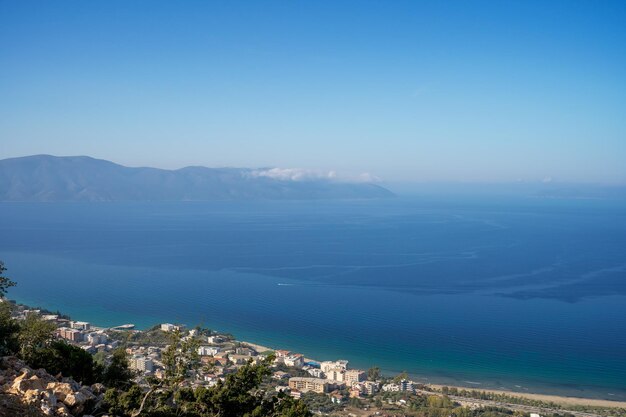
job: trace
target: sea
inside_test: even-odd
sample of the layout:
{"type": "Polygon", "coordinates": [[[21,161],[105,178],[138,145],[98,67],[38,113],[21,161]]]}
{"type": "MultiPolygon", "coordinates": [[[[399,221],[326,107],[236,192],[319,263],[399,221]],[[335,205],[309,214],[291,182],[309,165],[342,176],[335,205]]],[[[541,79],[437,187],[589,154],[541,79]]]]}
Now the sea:
{"type": "Polygon", "coordinates": [[[327,201],[27,203],[0,203],[0,256],[17,286],[9,290],[9,299],[62,312],[102,327],[132,323],[142,329],[164,322],[196,325],[234,334],[238,339],[298,352],[317,360],[348,359],[352,368],[380,367],[389,376],[406,370],[415,381],[463,386],[475,389],[499,389],[626,401],[626,200],[543,198],[528,196],[482,196],[418,195],[381,200],[327,201]]]}

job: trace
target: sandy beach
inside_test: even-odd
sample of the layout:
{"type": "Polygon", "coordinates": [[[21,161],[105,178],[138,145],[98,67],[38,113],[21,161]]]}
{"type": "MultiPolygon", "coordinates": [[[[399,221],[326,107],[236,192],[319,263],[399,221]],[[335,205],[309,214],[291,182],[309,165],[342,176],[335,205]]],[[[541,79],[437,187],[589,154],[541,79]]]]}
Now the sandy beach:
{"type": "Polygon", "coordinates": [[[426,385],[440,390],[444,385],[450,388],[456,388],[460,390],[470,390],[483,391],[488,393],[503,394],[508,396],[524,398],[546,402],[551,402],[563,405],[582,405],[606,407],[626,408],[626,402],[597,399],[593,399],[576,397],[559,396],[555,395],[528,393],[521,393],[512,391],[508,391],[488,389],[481,389],[464,387],[447,385],[428,384],[426,385]]]}
{"type": "MultiPolygon", "coordinates": [[[[427,384],[426,385],[439,390],[446,385],[449,388],[456,388],[459,390],[474,390],[497,394],[503,394],[508,396],[524,398],[546,402],[551,402],[567,406],[576,405],[581,405],[607,407],[626,408],[626,402],[622,401],[615,401],[599,399],[595,399],[576,397],[571,397],[545,394],[527,393],[523,393],[511,391],[471,388],[451,385],[427,384]]],[[[276,349],[245,341],[241,342],[250,346],[259,352],[270,351],[275,351],[276,349]]],[[[309,358],[305,358],[306,361],[316,361],[313,359],[309,358]]]]}
{"type": "Polygon", "coordinates": [[[261,353],[267,351],[275,351],[276,349],[271,348],[261,345],[246,341],[241,341],[241,343],[247,345],[251,347],[259,353],[261,353]]]}

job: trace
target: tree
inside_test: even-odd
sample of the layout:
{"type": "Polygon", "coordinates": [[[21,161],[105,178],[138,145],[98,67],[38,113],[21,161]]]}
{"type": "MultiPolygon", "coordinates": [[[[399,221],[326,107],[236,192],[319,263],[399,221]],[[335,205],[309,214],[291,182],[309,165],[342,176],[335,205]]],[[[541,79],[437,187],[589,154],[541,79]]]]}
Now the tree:
{"type": "Polygon", "coordinates": [[[378,367],[373,367],[368,370],[367,375],[368,380],[375,381],[379,379],[381,374],[380,373],[380,368],[378,367]]]}
{"type": "Polygon", "coordinates": [[[20,329],[18,335],[18,339],[20,346],[19,353],[20,357],[28,363],[32,363],[36,360],[40,350],[48,345],[53,339],[55,331],[57,327],[54,323],[42,319],[40,315],[36,313],[29,313],[20,324],[20,329]]]}
{"type": "Polygon", "coordinates": [[[118,348],[113,351],[111,360],[108,366],[104,370],[102,376],[102,383],[108,387],[117,388],[128,388],[131,384],[134,374],[129,368],[129,363],[126,351],[122,348],[118,348]]]}
{"type": "Polygon", "coordinates": [[[198,353],[199,341],[192,338],[183,338],[181,332],[177,330],[171,334],[171,342],[162,354],[162,358],[165,369],[165,384],[170,388],[174,389],[193,371],[197,370],[200,362],[198,353]]]}
{"type": "Polygon", "coordinates": [[[92,355],[79,347],[70,344],[62,340],[56,340],[43,347],[38,348],[35,352],[36,354],[31,359],[30,365],[34,368],[45,368],[50,374],[61,374],[66,377],[70,377],[85,384],[92,384],[100,379],[101,368],[94,363],[92,355]]]}
{"type": "Polygon", "coordinates": [[[18,323],[12,317],[12,304],[6,301],[0,301],[0,356],[10,355],[18,352],[19,348],[18,334],[20,327],[18,323]]]}
{"type": "Polygon", "coordinates": [[[2,298],[6,295],[8,288],[12,287],[16,285],[16,283],[9,278],[4,276],[4,272],[8,269],[5,266],[3,261],[0,261],[0,298],[2,298]]]}
{"type": "Polygon", "coordinates": [[[408,373],[405,371],[403,371],[403,372],[397,375],[393,378],[393,382],[395,383],[399,383],[403,380],[406,380],[408,377],[408,373]]]}

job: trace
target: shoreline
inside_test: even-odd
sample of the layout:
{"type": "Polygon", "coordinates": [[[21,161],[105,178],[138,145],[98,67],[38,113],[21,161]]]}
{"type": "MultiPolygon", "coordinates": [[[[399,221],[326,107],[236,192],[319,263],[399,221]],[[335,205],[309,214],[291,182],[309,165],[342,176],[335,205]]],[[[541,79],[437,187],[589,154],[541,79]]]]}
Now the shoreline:
{"type": "Polygon", "coordinates": [[[435,388],[440,390],[443,386],[450,388],[456,388],[460,390],[472,390],[489,393],[534,400],[550,403],[550,402],[566,406],[579,405],[603,407],[616,408],[626,408],[626,401],[622,401],[588,398],[547,394],[529,393],[523,393],[519,392],[493,389],[485,389],[471,388],[454,385],[430,384],[431,383],[424,385],[435,388]]]}
{"type": "MultiPolygon", "coordinates": [[[[484,388],[479,388],[475,386],[464,386],[455,382],[448,384],[424,382],[417,380],[415,382],[440,390],[444,386],[450,388],[456,388],[460,390],[474,391],[506,395],[512,397],[522,398],[540,401],[548,403],[551,402],[562,405],[580,405],[604,407],[615,408],[622,408],[626,409],[626,401],[620,400],[613,400],[601,398],[593,398],[534,392],[523,392],[484,388]]],[[[281,348],[275,348],[245,340],[238,340],[236,337],[235,340],[241,343],[252,347],[259,352],[281,350],[281,348]]],[[[305,355],[305,361],[310,362],[320,362],[320,361],[305,355]]],[[[97,325],[92,323],[96,327],[107,329],[111,327],[97,325]]],[[[144,331],[147,329],[140,329],[136,328],[131,331],[144,331]]],[[[17,300],[11,300],[17,303],[27,305],[17,300]]]]}
{"type": "MultiPolygon", "coordinates": [[[[545,402],[548,403],[554,403],[565,406],[588,406],[614,408],[622,408],[626,409],[626,401],[611,400],[551,394],[527,393],[512,391],[480,388],[457,385],[453,385],[430,383],[425,383],[422,385],[440,390],[444,387],[453,388],[460,390],[484,392],[493,394],[497,394],[545,402]]],[[[274,351],[279,350],[247,341],[240,341],[241,343],[252,347],[259,352],[268,351],[274,351]]],[[[305,361],[310,362],[310,361],[321,362],[317,360],[305,356],[305,361]]],[[[470,397],[467,401],[471,401],[470,397]]]]}

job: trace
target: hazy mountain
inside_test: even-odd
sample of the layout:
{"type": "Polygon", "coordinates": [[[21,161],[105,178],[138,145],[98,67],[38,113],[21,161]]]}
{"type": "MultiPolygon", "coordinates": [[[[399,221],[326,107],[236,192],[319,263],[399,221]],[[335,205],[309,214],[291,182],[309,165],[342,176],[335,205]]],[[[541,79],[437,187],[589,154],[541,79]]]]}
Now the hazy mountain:
{"type": "Polygon", "coordinates": [[[190,167],[174,170],[151,168],[134,168],[122,166],[109,161],[82,156],[70,157],[58,157],[47,155],[37,155],[0,160],[0,201],[96,201],[207,200],[260,199],[366,199],[390,197],[394,194],[382,187],[371,183],[359,183],[341,182],[330,179],[301,176],[289,170],[190,167]],[[281,175],[285,172],[292,175],[281,175]]]}

